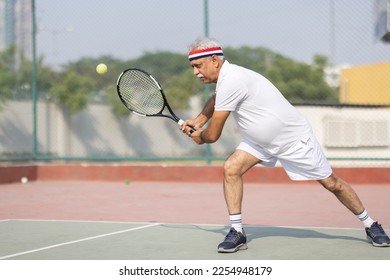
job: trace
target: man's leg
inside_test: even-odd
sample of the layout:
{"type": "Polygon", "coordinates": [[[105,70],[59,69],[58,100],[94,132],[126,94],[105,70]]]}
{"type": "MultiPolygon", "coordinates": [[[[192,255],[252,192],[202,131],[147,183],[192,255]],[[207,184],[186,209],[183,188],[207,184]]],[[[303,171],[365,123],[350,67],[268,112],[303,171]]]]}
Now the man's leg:
{"type": "Polygon", "coordinates": [[[245,233],[242,228],[241,219],[241,212],[243,193],[243,184],[242,177],[245,172],[261,161],[245,151],[240,150],[236,150],[226,161],[224,165],[224,184],[223,182],[225,200],[227,205],[229,216],[231,223],[231,229],[223,242],[218,247],[218,252],[235,252],[238,250],[247,248],[246,243],[246,238],[245,233]]]}
{"type": "Polygon", "coordinates": [[[245,172],[255,165],[261,162],[260,160],[248,153],[244,151],[240,150],[236,150],[226,161],[224,165],[224,194],[229,214],[241,213],[241,207],[243,195],[243,184],[242,177],[245,172]]]}
{"type": "Polygon", "coordinates": [[[322,180],[318,180],[318,182],[337,197],[341,203],[349,209],[353,214],[358,215],[364,211],[364,207],[362,203],[356,193],[347,182],[338,177],[333,173],[327,178],[322,180]]]}
{"type": "Polygon", "coordinates": [[[335,195],[343,205],[344,205],[354,214],[361,220],[365,227],[367,235],[367,239],[375,246],[380,247],[386,247],[390,246],[390,239],[384,231],[380,224],[376,222],[369,216],[367,212],[355,191],[351,187],[348,183],[343,180],[333,173],[327,178],[322,180],[318,180],[318,182],[335,195]]]}

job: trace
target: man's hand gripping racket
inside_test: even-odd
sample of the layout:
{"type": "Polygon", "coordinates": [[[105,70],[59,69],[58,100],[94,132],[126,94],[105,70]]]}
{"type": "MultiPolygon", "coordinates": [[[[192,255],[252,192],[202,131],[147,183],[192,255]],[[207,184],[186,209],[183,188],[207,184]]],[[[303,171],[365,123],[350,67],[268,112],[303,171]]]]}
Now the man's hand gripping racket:
{"type": "MultiPolygon", "coordinates": [[[[130,68],[121,73],[117,81],[117,92],[122,103],[131,111],[141,116],[152,117],[163,117],[170,118],[181,126],[183,125],[184,121],[175,114],[169,105],[164,93],[160,85],[154,77],[148,73],[140,69],[130,68]],[[167,114],[163,112],[167,110],[167,114]]],[[[191,132],[196,130],[191,126],[191,132]]]]}

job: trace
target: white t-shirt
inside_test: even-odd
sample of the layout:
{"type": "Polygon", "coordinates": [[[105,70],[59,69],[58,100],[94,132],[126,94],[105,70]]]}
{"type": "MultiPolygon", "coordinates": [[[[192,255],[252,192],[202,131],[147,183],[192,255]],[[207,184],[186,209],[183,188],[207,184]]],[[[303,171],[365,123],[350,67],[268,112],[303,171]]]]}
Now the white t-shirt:
{"type": "Polygon", "coordinates": [[[216,94],[215,111],[231,111],[243,138],[248,141],[267,149],[271,154],[275,154],[284,150],[293,142],[301,138],[302,136],[311,132],[310,126],[306,119],[300,114],[298,110],[289,103],[275,86],[271,82],[261,75],[251,70],[232,64],[225,60],[221,69],[216,86],[216,94]]]}

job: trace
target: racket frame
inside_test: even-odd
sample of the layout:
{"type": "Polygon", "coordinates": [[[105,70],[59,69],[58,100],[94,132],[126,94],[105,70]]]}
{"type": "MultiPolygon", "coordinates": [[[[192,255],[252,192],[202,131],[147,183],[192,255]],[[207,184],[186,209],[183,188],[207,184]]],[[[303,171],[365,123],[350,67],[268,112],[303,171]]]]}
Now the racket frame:
{"type": "Polygon", "coordinates": [[[125,70],[119,75],[117,82],[117,92],[119,97],[121,101],[126,107],[127,108],[134,113],[140,116],[149,117],[162,117],[169,118],[174,121],[180,126],[184,123],[184,120],[183,120],[176,115],[170,106],[167,99],[161,86],[155,78],[150,74],[144,70],[137,68],[129,68],[125,70]],[[158,89],[162,96],[164,104],[162,108],[158,113],[154,114],[144,114],[136,111],[128,106],[127,102],[123,99],[120,88],[120,84],[121,78],[129,71],[137,71],[141,72],[149,77],[156,85],[158,89]],[[171,115],[163,114],[163,113],[166,108],[170,114],[171,115]]]}

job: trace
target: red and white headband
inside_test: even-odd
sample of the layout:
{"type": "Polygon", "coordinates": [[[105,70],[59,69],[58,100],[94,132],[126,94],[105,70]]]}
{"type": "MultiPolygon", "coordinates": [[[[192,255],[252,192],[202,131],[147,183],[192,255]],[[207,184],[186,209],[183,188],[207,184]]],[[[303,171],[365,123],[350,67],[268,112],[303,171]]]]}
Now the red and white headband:
{"type": "Polygon", "coordinates": [[[210,56],[215,55],[223,56],[223,52],[221,47],[214,47],[212,48],[203,49],[195,50],[189,52],[188,57],[189,61],[190,61],[201,58],[210,56]]]}

